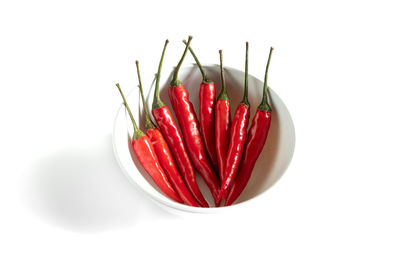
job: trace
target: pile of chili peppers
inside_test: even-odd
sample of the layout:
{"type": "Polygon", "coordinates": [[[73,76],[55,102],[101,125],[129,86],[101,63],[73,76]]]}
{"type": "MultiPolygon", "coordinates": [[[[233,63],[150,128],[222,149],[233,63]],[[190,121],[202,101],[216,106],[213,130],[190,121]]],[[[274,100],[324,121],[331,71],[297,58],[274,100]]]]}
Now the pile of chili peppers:
{"type": "Polygon", "coordinates": [[[198,186],[195,175],[195,170],[199,173],[207,185],[214,199],[214,204],[218,207],[224,199],[224,206],[231,205],[239,196],[247,185],[256,162],[263,148],[267,138],[271,122],[271,108],[268,102],[269,89],[267,82],[269,65],[273,48],[271,47],[266,67],[262,99],[253,118],[249,131],[247,131],[250,117],[250,104],[248,100],[248,45],[246,41],[245,73],[244,92],[242,100],[236,109],[232,120],[230,102],[225,80],[222,49],[219,51],[220,57],[220,67],[222,86],[220,94],[216,97],[215,83],[209,78],[190,45],[192,39],[190,35],[188,41],[184,40],[185,49],[175,70],[168,90],[169,98],[178,122],[176,123],[171,111],[161,100],[159,90],[160,76],[165,53],[169,40],[165,41],[158,68],[151,114],[156,122],[153,122],[145,101],[139,67],[140,62],[136,61],[137,74],[139,83],[139,91],[144,109],[145,123],[145,132],[141,131],[136,123],[119,84],[116,85],[122,97],[126,109],[132,121],[134,132],[132,138],[132,144],[133,150],[142,166],[166,196],[180,203],[196,207],[210,207],[198,186]],[[188,50],[191,53],[198,66],[203,78],[199,89],[199,113],[198,117],[189,98],[189,94],[182,83],[178,78],[179,71],[188,50]]]}

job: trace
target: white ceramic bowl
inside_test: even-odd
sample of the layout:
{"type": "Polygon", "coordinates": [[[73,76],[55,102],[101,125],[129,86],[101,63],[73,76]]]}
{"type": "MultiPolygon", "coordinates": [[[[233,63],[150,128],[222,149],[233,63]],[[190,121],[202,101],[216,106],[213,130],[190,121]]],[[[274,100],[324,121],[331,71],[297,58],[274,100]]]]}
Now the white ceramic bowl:
{"type": "MultiPolygon", "coordinates": [[[[250,200],[264,193],[277,181],[283,176],[290,163],[294,152],[295,140],[295,131],[291,117],[285,105],[275,92],[270,89],[270,102],[272,109],[272,120],[268,139],[254,169],[248,185],[233,205],[229,207],[209,208],[197,208],[178,203],[165,196],[157,187],[138,161],[131,147],[132,125],[122,104],[117,114],[115,121],[113,135],[113,142],[116,158],[127,177],[161,206],[174,210],[198,213],[212,213],[244,205],[248,205],[250,200]]],[[[238,104],[241,100],[243,95],[244,72],[233,68],[225,67],[225,73],[228,93],[231,103],[232,118],[238,104]]],[[[181,67],[179,77],[185,87],[188,91],[196,112],[198,112],[198,90],[202,79],[201,74],[196,65],[181,67]]],[[[262,95],[263,81],[249,75],[249,100],[251,107],[250,127],[251,121],[261,100],[262,95]]],[[[132,112],[140,125],[144,125],[142,120],[143,116],[139,96],[137,91],[128,96],[127,100],[130,106],[140,108],[132,108],[132,112]]],[[[169,108],[173,112],[168,96],[168,86],[171,79],[173,70],[171,68],[169,76],[165,75],[161,77],[160,88],[161,99],[169,108]]],[[[219,65],[204,65],[205,69],[210,78],[215,82],[218,96],[221,86],[219,65]]],[[[202,178],[196,173],[199,186],[207,201],[212,205],[213,199],[202,178]]],[[[154,85],[147,95],[147,103],[150,111],[153,98],[154,90],[154,85]]]]}

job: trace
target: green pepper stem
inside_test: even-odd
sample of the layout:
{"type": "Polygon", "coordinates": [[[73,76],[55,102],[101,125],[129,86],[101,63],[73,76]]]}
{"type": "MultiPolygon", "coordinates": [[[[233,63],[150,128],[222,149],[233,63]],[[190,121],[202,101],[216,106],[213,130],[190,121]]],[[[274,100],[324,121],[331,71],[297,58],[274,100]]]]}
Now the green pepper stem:
{"type": "Polygon", "coordinates": [[[138,127],[130,109],[128,105],[125,97],[120,87],[119,83],[116,84],[116,85],[123,99],[123,103],[126,109],[127,110],[133,125],[134,130],[133,139],[135,139],[136,140],[145,135],[138,127]]]}
{"type": "Polygon", "coordinates": [[[226,85],[225,82],[225,78],[223,64],[223,55],[222,50],[219,50],[220,58],[220,71],[221,75],[222,89],[220,95],[218,96],[218,100],[229,100],[227,93],[226,85]]]}
{"type": "Polygon", "coordinates": [[[159,91],[159,86],[161,71],[166,48],[169,42],[168,38],[165,42],[161,57],[159,64],[158,71],[156,77],[156,83],[155,87],[153,103],[152,104],[152,108],[155,109],[163,107],[165,104],[161,101],[159,91]]]}
{"type": "MultiPolygon", "coordinates": [[[[189,45],[189,51],[190,51],[198,66],[201,72],[203,79],[203,83],[212,83],[212,80],[210,79],[209,78],[205,72],[204,68],[203,67],[195,54],[192,48],[189,45]]],[[[186,46],[187,44],[186,40],[183,40],[183,42],[186,46]]]]}
{"type": "Polygon", "coordinates": [[[174,73],[173,78],[170,84],[172,85],[170,86],[176,87],[174,86],[178,86],[182,83],[178,80],[178,74],[181,66],[183,62],[190,45],[192,38],[192,36],[189,36],[188,39],[184,52],[176,68],[175,69],[174,73]]]}
{"type": "Polygon", "coordinates": [[[150,117],[148,108],[146,102],[144,98],[143,89],[141,79],[140,71],[139,67],[139,63],[136,59],[136,64],[137,72],[139,83],[139,89],[142,102],[144,110],[145,116],[145,126],[146,130],[150,129],[154,129],[155,126],[154,125],[150,117]]]}
{"type": "Polygon", "coordinates": [[[266,68],[264,80],[264,84],[262,101],[260,105],[258,107],[259,110],[265,110],[270,112],[271,110],[271,108],[268,103],[268,95],[269,89],[267,81],[268,79],[268,72],[270,64],[271,56],[274,49],[275,48],[271,47],[270,50],[266,68]]]}
{"type": "Polygon", "coordinates": [[[246,49],[245,66],[245,76],[244,93],[243,98],[241,102],[243,104],[247,106],[249,106],[248,95],[248,52],[249,44],[250,43],[246,42],[246,49]]]}

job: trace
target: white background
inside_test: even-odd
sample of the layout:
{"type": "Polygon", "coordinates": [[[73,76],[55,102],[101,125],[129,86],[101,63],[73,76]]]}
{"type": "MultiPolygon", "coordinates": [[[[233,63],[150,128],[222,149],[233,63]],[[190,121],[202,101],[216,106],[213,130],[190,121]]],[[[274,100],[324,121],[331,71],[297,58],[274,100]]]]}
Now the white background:
{"type": "MultiPolygon", "coordinates": [[[[0,121],[0,266],[221,266],[400,266],[400,232],[399,131],[400,71],[399,9],[393,1],[206,1],[1,1],[0,6],[0,121]],[[170,38],[166,66],[171,67],[183,51],[181,41],[189,34],[194,35],[193,46],[203,62],[218,63],[218,49],[224,49],[225,65],[242,69],[244,42],[250,41],[250,72],[262,79],[269,45],[275,47],[270,74],[270,84],[290,109],[296,128],[296,152],[289,170],[277,184],[240,214],[224,214],[208,216],[178,216],[165,212],[151,201],[124,177],[113,156],[111,138],[113,121],[121,101],[114,84],[119,81],[127,92],[136,87],[134,60],[139,59],[143,70],[155,72],[164,39],[170,38]]],[[[146,75],[143,81],[149,85],[151,76],[146,75]]],[[[185,63],[194,62],[189,55],[185,63]]]]}

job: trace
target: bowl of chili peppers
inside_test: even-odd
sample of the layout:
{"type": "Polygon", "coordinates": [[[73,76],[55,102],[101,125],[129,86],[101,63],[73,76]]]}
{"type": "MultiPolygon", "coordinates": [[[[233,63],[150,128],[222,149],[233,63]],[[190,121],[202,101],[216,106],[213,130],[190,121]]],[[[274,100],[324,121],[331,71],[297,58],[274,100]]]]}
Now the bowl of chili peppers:
{"type": "Polygon", "coordinates": [[[137,77],[139,85],[138,91],[126,97],[121,86],[117,84],[123,103],[117,114],[114,125],[113,142],[116,158],[127,177],[159,204],[176,210],[200,213],[212,212],[224,207],[242,205],[264,193],[283,176],[291,161],[294,152],[295,140],[295,130],[290,114],[284,103],[268,85],[268,74],[273,48],[270,49],[263,81],[248,74],[248,43],[246,43],[244,71],[229,67],[223,66],[223,52],[219,51],[220,63],[202,65],[191,46],[191,37],[189,37],[178,63],[170,72],[169,76],[161,77],[163,60],[167,49],[168,39],[164,45],[155,80],[155,86],[144,93],[139,64],[136,60],[137,77]],[[191,54],[196,63],[191,65],[182,65],[186,54],[191,54]]]}

